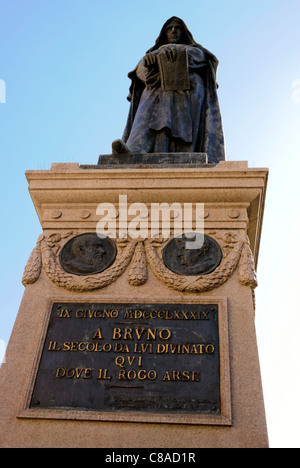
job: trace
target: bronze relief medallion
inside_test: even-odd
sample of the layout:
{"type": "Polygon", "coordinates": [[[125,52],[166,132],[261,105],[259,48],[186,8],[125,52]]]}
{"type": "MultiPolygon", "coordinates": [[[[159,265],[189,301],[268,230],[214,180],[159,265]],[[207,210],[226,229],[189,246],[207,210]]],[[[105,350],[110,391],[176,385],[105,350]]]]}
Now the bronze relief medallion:
{"type": "Polygon", "coordinates": [[[60,261],[62,266],[66,272],[76,275],[81,276],[95,275],[105,270],[112,265],[116,257],[117,251],[116,245],[111,239],[107,237],[103,239],[99,238],[96,233],[85,233],[77,236],[68,241],[63,248],[60,255],[60,261]]]}
{"type": "Polygon", "coordinates": [[[191,249],[186,249],[187,242],[193,242],[196,238],[188,234],[187,237],[185,235],[176,237],[170,240],[163,250],[163,259],[166,267],[173,272],[179,275],[186,276],[207,275],[213,272],[220,264],[222,260],[222,249],[216,240],[207,235],[204,235],[204,241],[201,248],[191,249]]]}

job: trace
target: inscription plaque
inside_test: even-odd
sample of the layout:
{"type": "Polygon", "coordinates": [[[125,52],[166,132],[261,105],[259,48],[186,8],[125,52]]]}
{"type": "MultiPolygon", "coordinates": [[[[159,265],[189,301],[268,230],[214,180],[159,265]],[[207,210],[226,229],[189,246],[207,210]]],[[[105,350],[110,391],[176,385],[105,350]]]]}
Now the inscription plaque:
{"type": "Polygon", "coordinates": [[[52,310],[29,408],[71,409],[109,412],[187,413],[220,415],[221,411],[220,379],[219,323],[218,304],[162,304],[54,303],[52,310]]]}

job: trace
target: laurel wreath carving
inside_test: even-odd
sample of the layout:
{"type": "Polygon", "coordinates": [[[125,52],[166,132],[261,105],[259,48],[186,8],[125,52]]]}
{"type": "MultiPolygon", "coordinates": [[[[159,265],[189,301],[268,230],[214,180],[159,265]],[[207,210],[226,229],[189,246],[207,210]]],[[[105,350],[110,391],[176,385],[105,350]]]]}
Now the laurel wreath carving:
{"type": "Polygon", "coordinates": [[[130,285],[138,287],[146,283],[148,278],[148,272],[147,265],[149,265],[156,278],[168,288],[186,293],[199,293],[212,290],[224,284],[238,267],[239,280],[242,285],[255,289],[257,285],[257,280],[254,262],[248,237],[245,233],[221,232],[209,233],[215,235],[222,245],[223,259],[220,265],[210,274],[203,276],[184,276],[178,275],[169,270],[164,264],[162,256],[162,250],[167,241],[156,239],[116,239],[117,255],[114,264],[103,272],[93,275],[83,277],[67,273],[61,266],[57,258],[63,239],[70,237],[75,232],[69,231],[65,235],[53,234],[47,238],[43,234],[39,238],[37,244],[29,258],[22,280],[24,286],[35,283],[39,279],[42,269],[53,283],[62,288],[75,292],[87,292],[103,288],[115,282],[125,271],[130,264],[127,279],[130,285]]]}

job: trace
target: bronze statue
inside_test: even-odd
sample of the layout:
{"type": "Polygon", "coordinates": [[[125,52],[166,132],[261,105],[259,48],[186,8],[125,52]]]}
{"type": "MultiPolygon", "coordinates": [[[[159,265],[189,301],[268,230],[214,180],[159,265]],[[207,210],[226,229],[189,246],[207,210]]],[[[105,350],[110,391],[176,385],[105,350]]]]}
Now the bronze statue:
{"type": "Polygon", "coordinates": [[[165,24],[154,46],[145,55],[134,70],[128,75],[132,82],[128,99],[131,103],[127,124],[122,139],[114,141],[112,145],[114,154],[142,153],[166,153],[171,152],[194,153],[208,153],[208,160],[216,163],[225,159],[225,154],[223,128],[217,94],[216,72],[219,62],[215,56],[196,42],[185,24],[180,18],[172,17],[165,24]]]}

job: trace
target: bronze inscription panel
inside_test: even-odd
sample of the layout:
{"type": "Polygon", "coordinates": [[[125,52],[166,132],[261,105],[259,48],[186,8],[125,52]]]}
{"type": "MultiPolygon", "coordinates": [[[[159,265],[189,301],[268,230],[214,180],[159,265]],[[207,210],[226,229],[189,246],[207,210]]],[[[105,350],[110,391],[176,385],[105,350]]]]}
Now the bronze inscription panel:
{"type": "Polygon", "coordinates": [[[99,411],[172,413],[221,414],[220,381],[219,331],[218,305],[178,304],[159,304],[57,303],[53,305],[30,405],[31,408],[67,408],[99,411]]]}

